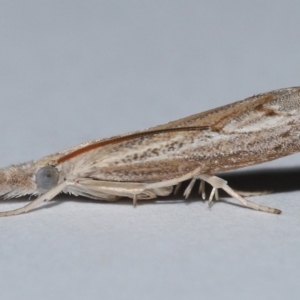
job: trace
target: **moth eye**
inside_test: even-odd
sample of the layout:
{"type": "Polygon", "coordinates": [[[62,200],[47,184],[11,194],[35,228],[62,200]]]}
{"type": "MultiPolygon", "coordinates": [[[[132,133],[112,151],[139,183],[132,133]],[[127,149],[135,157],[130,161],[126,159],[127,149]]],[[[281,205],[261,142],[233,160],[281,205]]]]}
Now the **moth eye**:
{"type": "Polygon", "coordinates": [[[57,184],[59,180],[59,174],[58,170],[54,167],[50,166],[45,166],[38,170],[38,171],[36,174],[36,182],[39,188],[41,188],[45,190],[48,190],[57,185],[57,184]]]}

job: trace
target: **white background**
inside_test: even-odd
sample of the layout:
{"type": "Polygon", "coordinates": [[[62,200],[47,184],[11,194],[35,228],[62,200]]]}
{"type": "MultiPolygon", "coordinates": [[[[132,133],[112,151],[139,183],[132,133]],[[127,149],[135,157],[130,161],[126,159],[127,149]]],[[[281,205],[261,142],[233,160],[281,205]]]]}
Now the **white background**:
{"type": "MultiPolygon", "coordinates": [[[[1,0],[0,5],[0,162],[2,166],[39,158],[87,140],[119,134],[152,126],[245,98],[254,94],[279,88],[300,85],[300,1],[79,1],[53,0],[9,1],[1,0]]],[[[273,194],[255,197],[251,200],[282,209],[284,214],[278,216],[257,212],[221,202],[209,207],[195,195],[186,203],[180,195],[166,201],[144,203],[133,208],[130,201],[103,203],[63,195],[47,205],[28,214],[0,219],[0,287],[2,299],[264,299],[296,299],[299,294],[299,257],[300,193],[298,189],[300,179],[299,156],[295,155],[269,164],[227,175],[226,179],[246,188],[275,190],[273,194]]],[[[0,204],[0,209],[4,210],[23,205],[24,199],[0,204]]]]}

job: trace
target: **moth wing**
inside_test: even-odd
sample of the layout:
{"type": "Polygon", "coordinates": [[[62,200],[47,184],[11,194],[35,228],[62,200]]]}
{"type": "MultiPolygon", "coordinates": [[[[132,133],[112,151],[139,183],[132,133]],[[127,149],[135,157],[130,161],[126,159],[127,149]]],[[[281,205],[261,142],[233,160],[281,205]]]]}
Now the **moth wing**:
{"type": "MultiPolygon", "coordinates": [[[[147,131],[156,130],[161,130],[173,128],[196,127],[208,126],[217,131],[224,128],[227,125],[234,123],[234,128],[241,128],[248,124],[252,124],[263,116],[269,117],[283,115],[285,116],[290,113],[295,114],[299,112],[295,111],[300,108],[300,87],[293,87],[273,91],[252,96],[243,100],[193,115],[161,125],[149,128],[147,131]]],[[[229,125],[228,128],[232,128],[229,125]]]]}
{"type": "MultiPolygon", "coordinates": [[[[90,176],[99,179],[114,180],[141,181],[155,181],[161,179],[168,179],[168,176],[179,176],[191,168],[196,160],[204,162],[206,158],[206,153],[214,145],[216,152],[228,145],[230,151],[223,150],[218,155],[226,157],[232,152],[239,153],[230,146],[233,142],[228,142],[233,135],[237,138],[247,133],[247,137],[243,142],[246,148],[252,143],[258,143],[257,133],[264,134],[270,131],[273,138],[281,135],[278,139],[285,138],[285,144],[290,132],[286,133],[295,124],[299,120],[300,96],[300,87],[296,87],[273,91],[258,95],[224,106],[142,131],[118,136],[106,139],[92,141],[78,145],[49,157],[56,158],[58,164],[71,161],[76,168],[76,175],[90,176]],[[201,142],[195,144],[199,149],[194,149],[198,155],[186,159],[183,151],[179,152],[174,151],[172,143],[178,147],[190,147],[187,143],[188,137],[190,141],[196,139],[201,142]],[[149,173],[149,164],[150,160],[154,176],[149,173]],[[218,139],[214,137],[222,137],[222,143],[218,147],[218,139]],[[128,164],[135,165],[135,172],[132,167],[128,170],[128,164]],[[160,149],[156,149],[159,144],[160,149]],[[114,169],[115,173],[110,170],[114,169]]],[[[271,150],[274,154],[265,153],[259,160],[255,157],[250,161],[240,165],[236,164],[236,168],[252,164],[256,158],[257,163],[290,154],[299,150],[295,147],[288,152],[276,154],[276,149],[271,150]]],[[[291,135],[296,136],[295,131],[291,135]]],[[[265,135],[264,140],[268,139],[265,135]]]]}
{"type": "MultiPolygon", "coordinates": [[[[118,140],[122,141],[137,136],[137,137],[155,131],[161,131],[162,133],[166,130],[184,128],[198,127],[200,132],[205,126],[208,130],[217,131],[224,130],[229,132],[241,128],[247,131],[247,125],[256,123],[256,128],[265,128],[265,124],[259,124],[266,121],[261,118],[264,116],[273,117],[273,119],[269,118],[271,125],[276,125],[275,119],[281,116],[281,119],[291,112],[295,117],[295,109],[300,107],[299,95],[300,87],[292,87],[273,91],[256,95],[236,102],[187,117],[143,130],[102,139],[98,139],[79,144],[75,146],[64,150],[45,158],[45,161],[54,160],[58,160],[62,157],[73,153],[79,150],[98,144],[101,148],[104,144],[109,151],[109,144],[113,144],[118,140]]],[[[289,122],[288,117],[282,122],[289,122]]],[[[249,130],[253,129],[250,125],[249,130]]],[[[41,161],[42,165],[45,163],[41,161]]]]}

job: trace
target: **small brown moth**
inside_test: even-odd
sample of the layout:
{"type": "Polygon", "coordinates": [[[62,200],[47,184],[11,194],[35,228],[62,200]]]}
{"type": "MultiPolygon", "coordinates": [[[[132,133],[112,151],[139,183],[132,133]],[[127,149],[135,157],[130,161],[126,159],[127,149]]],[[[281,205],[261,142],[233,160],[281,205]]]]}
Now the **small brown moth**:
{"type": "Polygon", "coordinates": [[[261,163],[279,158],[300,151],[300,87],[292,87],[256,95],[244,100],[141,131],[105,139],[90,141],[51,155],[34,162],[33,161],[0,169],[0,193],[6,199],[30,194],[39,196],[22,208],[0,213],[0,216],[9,216],[29,211],[44,201],[49,201],[61,192],[100,200],[115,201],[122,197],[132,198],[134,205],[139,201],[169,195],[177,184],[175,192],[182,181],[191,180],[183,195],[188,197],[196,180],[200,179],[199,191],[205,199],[205,182],[209,183],[213,188],[209,198],[209,204],[215,195],[218,200],[218,189],[222,189],[245,206],[257,210],[278,214],[280,210],[251,202],[245,199],[227,185],[227,182],[213,174],[261,163]]]}

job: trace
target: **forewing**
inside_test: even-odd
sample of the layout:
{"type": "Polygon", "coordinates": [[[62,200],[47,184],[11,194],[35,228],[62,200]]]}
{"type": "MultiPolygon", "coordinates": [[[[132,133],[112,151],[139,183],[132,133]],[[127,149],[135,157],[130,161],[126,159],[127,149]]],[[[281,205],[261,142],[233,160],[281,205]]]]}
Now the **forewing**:
{"type": "Polygon", "coordinates": [[[273,159],[299,151],[300,146],[298,142],[299,130],[299,88],[289,88],[258,95],[215,109],[142,131],[102,140],[94,141],[66,152],[58,160],[58,164],[63,164],[67,169],[72,165],[73,177],[89,177],[100,180],[119,181],[152,181],[163,180],[182,175],[200,165],[204,173],[213,173],[241,167],[273,159]],[[278,148],[287,146],[283,151],[278,148]]]}
{"type": "Polygon", "coordinates": [[[241,128],[248,123],[253,123],[256,118],[255,116],[272,116],[272,111],[274,111],[278,114],[285,113],[290,113],[294,114],[299,110],[300,102],[299,95],[300,87],[293,87],[273,91],[252,96],[243,100],[239,101],[203,112],[184,118],[150,128],[147,130],[159,130],[171,128],[191,127],[204,126],[209,126],[213,129],[220,129],[227,124],[235,123],[237,128],[241,128]]]}

